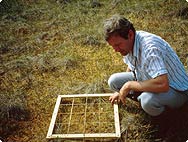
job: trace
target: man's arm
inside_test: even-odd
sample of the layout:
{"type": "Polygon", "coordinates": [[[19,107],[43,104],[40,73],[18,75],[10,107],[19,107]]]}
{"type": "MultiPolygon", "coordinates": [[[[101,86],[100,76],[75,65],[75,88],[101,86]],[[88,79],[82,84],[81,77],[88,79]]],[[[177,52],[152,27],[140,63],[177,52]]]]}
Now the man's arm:
{"type": "Polygon", "coordinates": [[[169,89],[169,83],[167,74],[166,74],[159,76],[153,79],[148,80],[144,81],[129,81],[124,84],[120,90],[118,98],[117,96],[110,99],[111,103],[115,103],[114,102],[117,98],[119,102],[120,100],[124,105],[125,103],[125,98],[128,94],[130,91],[131,90],[139,92],[152,92],[156,93],[167,92],[169,89]]]}
{"type": "Polygon", "coordinates": [[[165,75],[161,75],[153,79],[148,80],[144,81],[129,81],[123,85],[124,86],[120,89],[123,91],[125,89],[132,90],[140,92],[152,92],[156,93],[167,92],[169,89],[169,83],[167,74],[163,74],[165,75]]]}

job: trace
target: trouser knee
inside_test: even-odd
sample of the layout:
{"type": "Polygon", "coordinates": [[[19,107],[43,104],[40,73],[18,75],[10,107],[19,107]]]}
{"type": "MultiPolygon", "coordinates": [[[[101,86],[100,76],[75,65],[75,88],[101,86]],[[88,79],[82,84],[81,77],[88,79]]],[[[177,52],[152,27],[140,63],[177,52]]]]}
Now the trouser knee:
{"type": "Polygon", "coordinates": [[[117,83],[118,85],[118,81],[116,77],[116,74],[112,74],[108,80],[108,84],[110,88],[111,89],[115,91],[119,91],[120,89],[120,87],[119,89],[117,83]]]}
{"type": "Polygon", "coordinates": [[[154,95],[156,94],[145,92],[141,94],[138,98],[139,102],[140,101],[142,109],[147,113],[152,116],[156,116],[160,115],[164,110],[165,108],[166,107],[162,105],[158,102],[160,101],[156,99],[153,95],[154,95]]]}
{"type": "Polygon", "coordinates": [[[134,79],[133,76],[132,72],[122,72],[120,73],[116,73],[111,75],[108,81],[108,84],[111,89],[115,91],[119,91],[121,88],[126,82],[134,79]]]}

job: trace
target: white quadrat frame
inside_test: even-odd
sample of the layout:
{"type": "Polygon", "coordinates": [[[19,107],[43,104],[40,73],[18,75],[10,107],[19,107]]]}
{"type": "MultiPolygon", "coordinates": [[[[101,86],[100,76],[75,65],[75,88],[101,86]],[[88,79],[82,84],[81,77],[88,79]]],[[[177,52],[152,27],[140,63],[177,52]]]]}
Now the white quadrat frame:
{"type": "Polygon", "coordinates": [[[117,139],[121,137],[120,129],[119,114],[118,108],[118,104],[114,103],[113,105],[114,113],[114,118],[115,132],[113,133],[89,133],[71,134],[53,134],[53,131],[55,126],[56,120],[58,113],[59,107],[61,103],[62,98],[67,98],[90,97],[107,97],[112,95],[111,93],[108,93],[104,94],[83,94],[65,95],[58,95],[54,110],[48,131],[46,139],[85,139],[89,138],[89,139],[93,138],[97,139],[98,138],[106,138],[117,139]]]}

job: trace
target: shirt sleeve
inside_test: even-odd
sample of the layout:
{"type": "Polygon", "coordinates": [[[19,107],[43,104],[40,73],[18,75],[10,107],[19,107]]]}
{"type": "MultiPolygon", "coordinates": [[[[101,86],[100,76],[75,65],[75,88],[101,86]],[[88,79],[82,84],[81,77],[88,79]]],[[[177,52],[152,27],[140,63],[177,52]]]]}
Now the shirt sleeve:
{"type": "Polygon", "coordinates": [[[165,54],[163,50],[162,52],[162,49],[152,46],[148,48],[144,51],[143,55],[144,57],[143,56],[144,62],[143,60],[144,69],[148,75],[152,77],[153,78],[155,78],[161,75],[166,74],[168,73],[165,65],[165,57],[164,59],[165,54]]]}

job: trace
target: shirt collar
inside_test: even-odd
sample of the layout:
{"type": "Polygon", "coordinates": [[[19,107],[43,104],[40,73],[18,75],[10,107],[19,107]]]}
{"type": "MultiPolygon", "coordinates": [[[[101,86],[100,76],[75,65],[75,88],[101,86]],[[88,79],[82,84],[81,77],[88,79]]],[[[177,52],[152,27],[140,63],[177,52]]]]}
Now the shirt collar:
{"type": "Polygon", "coordinates": [[[130,64],[135,66],[136,61],[138,61],[139,57],[139,53],[140,55],[139,50],[140,52],[139,47],[140,49],[139,40],[140,40],[139,31],[136,31],[135,35],[135,39],[133,49],[133,51],[129,53],[125,56],[123,56],[123,60],[126,64],[130,64]]]}
{"type": "Polygon", "coordinates": [[[137,58],[138,58],[139,54],[139,36],[137,31],[135,34],[135,39],[133,49],[133,53],[132,54],[134,55],[131,55],[137,58]]]}

